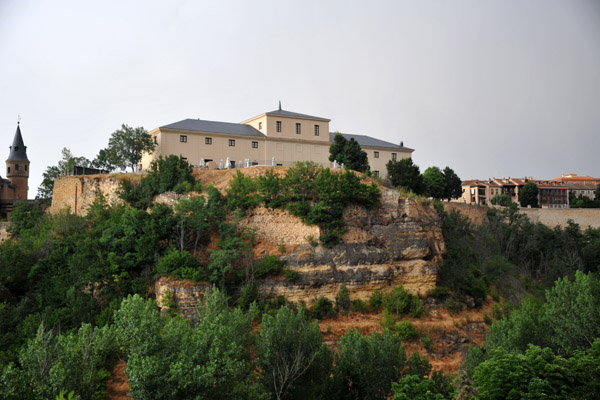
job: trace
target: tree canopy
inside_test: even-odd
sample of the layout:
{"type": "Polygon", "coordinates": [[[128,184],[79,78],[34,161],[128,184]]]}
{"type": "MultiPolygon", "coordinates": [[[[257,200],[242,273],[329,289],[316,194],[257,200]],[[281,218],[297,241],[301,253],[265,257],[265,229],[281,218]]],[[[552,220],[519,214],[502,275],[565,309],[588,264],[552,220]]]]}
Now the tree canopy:
{"type": "Polygon", "coordinates": [[[441,199],[445,197],[446,191],[446,181],[444,175],[441,170],[437,167],[433,166],[426,169],[423,174],[423,180],[426,188],[425,192],[427,196],[432,197],[436,199],[441,199]]]}
{"type": "Polygon", "coordinates": [[[538,189],[537,185],[533,182],[527,182],[520,191],[519,196],[519,200],[522,207],[526,207],[529,206],[534,207],[538,207],[538,189]]]}
{"type": "Polygon", "coordinates": [[[460,178],[449,166],[446,166],[443,171],[445,183],[444,198],[448,200],[459,198],[462,196],[462,182],[460,178]]]}
{"type": "Polygon", "coordinates": [[[342,162],[346,168],[360,172],[365,172],[369,171],[369,166],[367,153],[362,149],[357,141],[353,138],[347,140],[341,133],[336,132],[334,136],[334,142],[330,147],[330,152],[329,161],[336,161],[341,164],[342,162]]]}
{"type": "Polygon", "coordinates": [[[424,182],[418,166],[414,164],[411,158],[405,158],[400,160],[390,160],[386,165],[389,177],[393,186],[396,187],[402,187],[411,191],[417,194],[424,194],[424,182]]]}
{"type": "Polygon", "coordinates": [[[141,159],[144,152],[152,152],[155,148],[155,144],[152,138],[143,127],[133,128],[123,123],[121,128],[112,133],[108,146],[104,151],[100,151],[98,158],[98,164],[108,166],[115,166],[124,170],[130,166],[134,172],[141,159]]]}

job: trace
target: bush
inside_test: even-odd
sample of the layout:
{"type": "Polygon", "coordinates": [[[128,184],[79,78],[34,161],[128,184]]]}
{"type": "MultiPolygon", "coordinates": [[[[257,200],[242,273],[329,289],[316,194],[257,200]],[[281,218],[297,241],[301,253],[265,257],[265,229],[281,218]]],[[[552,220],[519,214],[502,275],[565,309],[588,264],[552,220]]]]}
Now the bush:
{"type": "Polygon", "coordinates": [[[311,312],[314,317],[318,319],[330,318],[336,315],[334,311],[332,302],[327,298],[322,296],[315,300],[311,308],[311,312]]]}
{"type": "Polygon", "coordinates": [[[431,338],[429,336],[425,335],[426,336],[421,337],[421,343],[424,348],[429,352],[433,352],[433,342],[431,338]]]}
{"type": "Polygon", "coordinates": [[[369,305],[366,301],[358,299],[352,301],[351,307],[351,311],[363,313],[367,313],[369,310],[369,305]]]}
{"type": "Polygon", "coordinates": [[[265,255],[257,264],[255,270],[255,277],[260,278],[271,275],[276,275],[280,274],[285,264],[285,261],[280,259],[276,256],[272,255],[265,255]]]}
{"type": "Polygon", "coordinates": [[[248,309],[252,303],[258,299],[258,289],[256,285],[252,282],[246,286],[242,289],[240,298],[238,302],[241,308],[248,309]]]}
{"type": "Polygon", "coordinates": [[[383,293],[379,290],[375,290],[371,295],[370,299],[369,300],[369,306],[371,310],[376,311],[377,311],[382,307],[383,303],[383,293]]]}
{"type": "Polygon", "coordinates": [[[401,286],[395,288],[393,292],[384,296],[383,301],[384,307],[390,312],[392,312],[398,315],[405,315],[409,314],[414,317],[419,317],[423,310],[423,304],[421,300],[407,291],[401,286]]]}
{"type": "Polygon", "coordinates": [[[196,258],[187,251],[180,251],[171,247],[159,261],[156,268],[157,272],[160,276],[169,276],[175,279],[189,279],[197,282],[202,281],[207,279],[207,275],[203,268],[201,268],[196,258]]]}
{"type": "Polygon", "coordinates": [[[285,268],[284,272],[283,273],[286,281],[289,282],[293,282],[297,279],[298,275],[298,273],[297,272],[292,270],[289,268],[285,268]]]}
{"type": "Polygon", "coordinates": [[[352,304],[350,299],[348,290],[345,284],[342,284],[339,291],[337,296],[336,297],[336,308],[338,312],[340,311],[344,311],[346,312],[350,310],[352,304]]]}
{"type": "Polygon", "coordinates": [[[440,286],[436,286],[434,289],[430,290],[427,294],[427,296],[432,297],[439,299],[443,299],[447,297],[449,294],[449,290],[444,287],[440,286]]]}
{"type": "Polygon", "coordinates": [[[450,298],[449,298],[445,301],[445,305],[448,311],[452,314],[456,314],[462,311],[463,305],[462,303],[458,301],[453,297],[450,298]]]}
{"type": "Polygon", "coordinates": [[[419,336],[419,332],[415,326],[409,321],[400,321],[395,325],[394,330],[395,333],[398,334],[402,341],[407,342],[416,340],[419,336]]]}

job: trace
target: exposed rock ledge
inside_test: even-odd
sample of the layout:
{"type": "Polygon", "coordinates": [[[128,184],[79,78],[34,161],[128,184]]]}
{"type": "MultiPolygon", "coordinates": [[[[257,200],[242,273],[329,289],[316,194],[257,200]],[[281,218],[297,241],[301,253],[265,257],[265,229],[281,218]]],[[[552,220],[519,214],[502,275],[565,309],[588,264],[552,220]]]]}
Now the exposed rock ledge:
{"type": "MultiPolygon", "coordinates": [[[[282,258],[286,260],[286,267],[298,274],[294,282],[287,282],[280,277],[266,279],[257,283],[263,295],[271,299],[281,294],[293,302],[303,301],[310,305],[315,297],[324,296],[333,301],[342,284],[346,284],[352,299],[368,299],[374,290],[389,291],[399,284],[415,294],[423,294],[435,287],[439,263],[445,248],[441,231],[441,223],[438,213],[430,206],[420,205],[409,199],[400,197],[397,191],[389,190],[382,193],[382,207],[369,211],[359,207],[349,207],[344,216],[349,228],[341,243],[330,250],[321,245],[311,246],[306,239],[307,234],[318,238],[318,228],[306,226],[298,219],[281,210],[255,209],[241,224],[255,229],[260,248],[274,249],[282,242],[289,250],[282,258]]],[[[179,309],[184,315],[193,316],[195,302],[201,300],[205,286],[194,286],[186,283],[162,279],[157,281],[155,289],[158,302],[161,306],[165,290],[170,290],[179,309]]]]}

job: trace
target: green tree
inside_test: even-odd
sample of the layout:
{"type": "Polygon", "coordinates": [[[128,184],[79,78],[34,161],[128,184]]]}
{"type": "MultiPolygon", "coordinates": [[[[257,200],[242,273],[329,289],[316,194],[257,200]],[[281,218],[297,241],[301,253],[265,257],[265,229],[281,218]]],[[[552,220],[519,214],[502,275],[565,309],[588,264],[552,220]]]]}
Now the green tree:
{"type": "Polygon", "coordinates": [[[509,195],[507,194],[497,194],[499,195],[495,195],[491,200],[492,205],[499,205],[504,207],[508,207],[512,204],[513,204],[509,195]]]}
{"type": "Polygon", "coordinates": [[[520,191],[519,195],[519,199],[521,207],[525,207],[529,206],[534,207],[538,207],[538,189],[537,185],[533,182],[527,182],[520,191]]]}
{"type": "Polygon", "coordinates": [[[417,194],[423,194],[425,189],[423,177],[418,166],[414,164],[411,158],[405,158],[398,161],[394,160],[390,160],[386,165],[387,170],[392,184],[395,187],[402,187],[411,191],[417,194]]]}
{"type": "Polygon", "coordinates": [[[445,183],[444,198],[448,200],[459,198],[462,196],[462,181],[458,176],[450,167],[446,166],[443,171],[443,174],[445,183]]]}
{"type": "Polygon", "coordinates": [[[320,395],[329,378],[332,360],[329,348],[322,343],[320,330],[317,322],[310,322],[301,307],[297,313],[284,306],[273,315],[265,314],[262,319],[259,339],[256,350],[265,386],[270,389],[276,399],[295,399],[316,398],[320,395]]]}
{"type": "Polygon", "coordinates": [[[341,164],[342,162],[344,164],[345,168],[360,172],[365,172],[369,171],[369,166],[367,153],[362,149],[357,141],[353,138],[347,140],[341,133],[337,132],[334,135],[334,141],[330,147],[330,152],[329,161],[333,162],[334,160],[341,164]]]}
{"type": "Polygon", "coordinates": [[[430,197],[437,199],[441,199],[445,197],[446,187],[445,179],[444,175],[441,170],[437,167],[433,166],[426,169],[423,174],[423,178],[425,187],[425,194],[430,197]]]}
{"type": "Polygon", "coordinates": [[[382,333],[374,332],[369,336],[363,336],[356,330],[352,329],[340,339],[339,348],[339,353],[336,363],[336,374],[342,385],[342,398],[355,399],[379,399],[386,398],[390,393],[392,383],[399,379],[405,366],[406,356],[404,348],[399,337],[392,334],[385,328],[382,333]]]}
{"type": "Polygon", "coordinates": [[[38,188],[38,192],[36,196],[37,199],[51,199],[53,191],[54,183],[55,179],[61,176],[72,174],[75,166],[80,166],[87,167],[92,166],[92,163],[86,158],[82,156],[78,157],[74,156],[68,148],[63,148],[61,152],[62,157],[56,166],[48,166],[42,175],[43,179],[42,182],[38,188]]]}
{"type": "Polygon", "coordinates": [[[108,163],[124,170],[129,166],[134,171],[141,160],[143,153],[149,153],[154,151],[156,145],[151,137],[143,127],[132,128],[125,124],[122,124],[121,128],[112,133],[107,149],[105,151],[105,158],[108,163]]]}

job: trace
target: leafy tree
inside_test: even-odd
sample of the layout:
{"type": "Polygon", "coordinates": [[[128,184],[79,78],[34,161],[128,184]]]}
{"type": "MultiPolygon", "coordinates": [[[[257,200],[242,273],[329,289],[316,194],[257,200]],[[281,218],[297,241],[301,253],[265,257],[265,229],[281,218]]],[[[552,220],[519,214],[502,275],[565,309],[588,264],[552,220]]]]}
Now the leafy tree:
{"type": "Polygon", "coordinates": [[[329,379],[332,361],[330,349],[322,343],[320,330],[317,322],[309,322],[302,307],[296,313],[284,306],[277,311],[274,316],[267,314],[263,316],[260,328],[260,335],[256,350],[265,386],[270,389],[276,399],[295,399],[316,398],[322,395],[324,385],[329,379]]]}
{"type": "Polygon", "coordinates": [[[495,195],[491,200],[492,205],[499,205],[504,207],[508,207],[512,204],[513,204],[509,195],[507,194],[497,194],[499,195],[495,195]]]}
{"type": "Polygon", "coordinates": [[[101,149],[95,159],[91,163],[92,166],[99,169],[103,169],[109,171],[109,172],[114,170],[118,167],[114,164],[115,156],[111,153],[111,149],[101,149]]]}
{"type": "Polygon", "coordinates": [[[522,208],[527,206],[536,207],[538,206],[538,190],[537,185],[533,182],[527,182],[520,191],[519,196],[519,200],[522,208]]]}
{"type": "Polygon", "coordinates": [[[369,166],[367,153],[363,150],[354,138],[347,140],[341,133],[337,132],[334,135],[334,141],[330,147],[329,151],[330,151],[329,161],[333,162],[335,159],[339,164],[343,163],[345,168],[360,172],[365,172],[369,171],[369,166]]]}
{"type": "Polygon", "coordinates": [[[336,363],[336,375],[342,384],[341,397],[351,399],[379,399],[386,398],[390,392],[392,383],[400,378],[406,362],[406,355],[400,339],[385,329],[382,333],[374,332],[369,336],[363,336],[356,330],[352,329],[340,339],[339,352],[336,363]]]}
{"type": "Polygon", "coordinates": [[[99,163],[104,162],[124,170],[130,166],[134,172],[141,159],[144,152],[151,153],[155,148],[155,144],[152,138],[143,127],[132,128],[125,124],[122,124],[121,128],[112,133],[108,146],[104,153],[101,152],[98,157],[99,163]]]}
{"type": "Polygon", "coordinates": [[[64,147],[61,152],[62,157],[57,166],[48,166],[42,175],[43,179],[42,182],[38,188],[38,192],[35,199],[51,199],[52,197],[54,183],[55,179],[61,176],[72,174],[75,166],[79,166],[88,167],[93,165],[87,158],[74,156],[70,150],[64,147]]]}
{"type": "Polygon", "coordinates": [[[434,166],[426,169],[423,174],[423,179],[425,187],[425,194],[430,197],[437,199],[441,199],[445,197],[446,191],[446,180],[444,175],[439,168],[434,166]]]}
{"type": "Polygon", "coordinates": [[[460,198],[462,195],[462,182],[458,175],[448,166],[444,168],[443,173],[445,183],[444,198],[449,201],[454,198],[460,198]]]}
{"type": "Polygon", "coordinates": [[[418,166],[414,164],[411,158],[406,158],[399,160],[390,160],[386,165],[387,170],[392,184],[395,187],[403,187],[417,194],[423,194],[425,189],[424,182],[418,166]]]}

